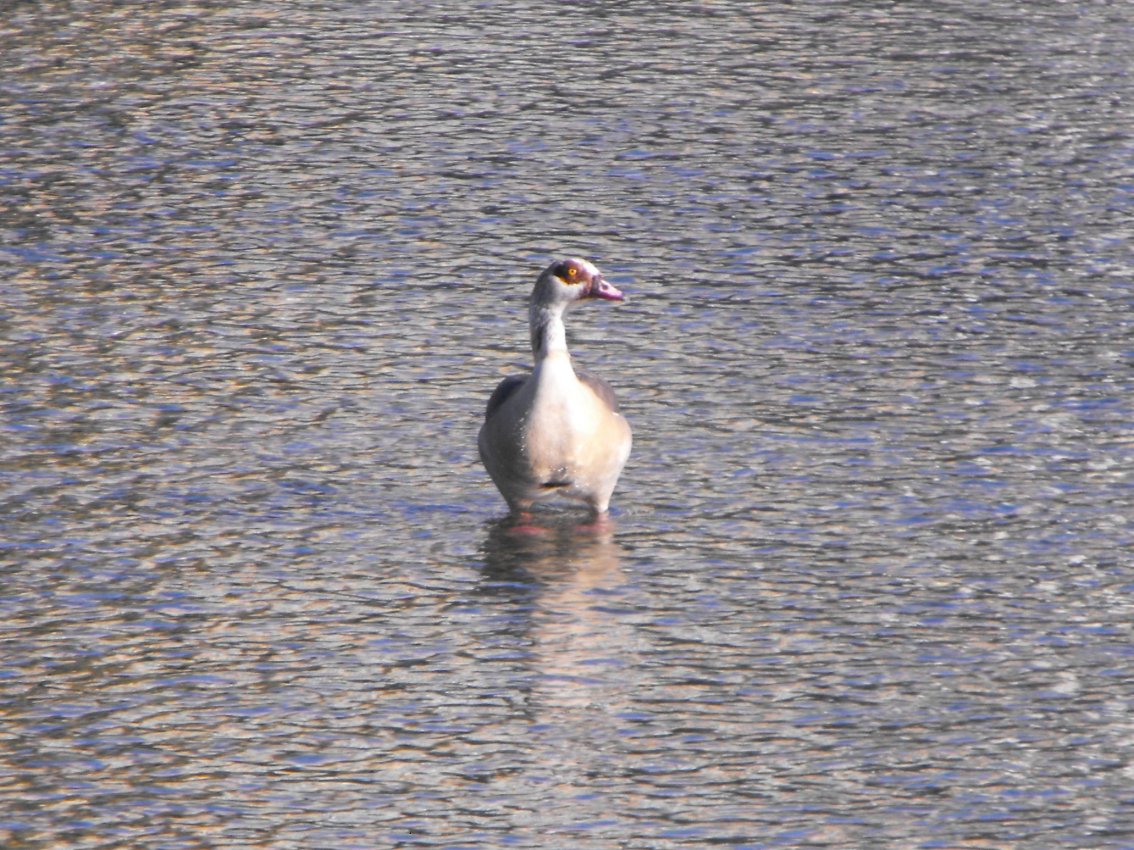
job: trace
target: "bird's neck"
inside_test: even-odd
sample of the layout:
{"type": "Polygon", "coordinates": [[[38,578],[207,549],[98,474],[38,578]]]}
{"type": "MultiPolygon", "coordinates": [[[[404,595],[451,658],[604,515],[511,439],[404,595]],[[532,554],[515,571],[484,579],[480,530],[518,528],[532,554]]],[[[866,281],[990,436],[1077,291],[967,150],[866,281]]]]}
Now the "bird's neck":
{"type": "Polygon", "coordinates": [[[563,319],[566,304],[550,305],[532,304],[530,308],[530,319],[531,341],[534,359],[539,362],[554,354],[568,355],[565,326],[563,319]]]}

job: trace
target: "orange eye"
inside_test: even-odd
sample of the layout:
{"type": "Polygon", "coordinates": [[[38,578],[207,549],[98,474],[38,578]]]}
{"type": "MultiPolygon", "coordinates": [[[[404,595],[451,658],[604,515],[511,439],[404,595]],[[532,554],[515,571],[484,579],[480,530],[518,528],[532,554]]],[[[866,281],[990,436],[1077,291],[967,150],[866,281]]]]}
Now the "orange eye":
{"type": "Polygon", "coordinates": [[[565,283],[572,285],[576,285],[580,283],[580,278],[582,277],[580,268],[576,264],[569,262],[562,262],[556,269],[555,273],[557,277],[565,283]]]}

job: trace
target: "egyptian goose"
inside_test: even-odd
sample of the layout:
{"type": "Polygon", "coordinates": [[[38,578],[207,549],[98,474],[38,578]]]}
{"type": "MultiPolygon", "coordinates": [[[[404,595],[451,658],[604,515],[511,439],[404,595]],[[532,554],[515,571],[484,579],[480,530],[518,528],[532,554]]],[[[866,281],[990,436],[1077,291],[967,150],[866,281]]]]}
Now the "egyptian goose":
{"type": "Polygon", "coordinates": [[[623,294],[588,261],[575,258],[554,262],[538,277],[530,299],[529,314],[534,365],[531,375],[504,378],[490,397],[478,440],[480,457],[492,479],[514,513],[525,514],[535,501],[557,494],[584,501],[598,517],[606,514],[610,498],[631,449],[632,435],[628,423],[618,411],[614,393],[605,380],[573,369],[567,346],[563,316],[568,307],[586,300],[623,301],[623,294]]]}

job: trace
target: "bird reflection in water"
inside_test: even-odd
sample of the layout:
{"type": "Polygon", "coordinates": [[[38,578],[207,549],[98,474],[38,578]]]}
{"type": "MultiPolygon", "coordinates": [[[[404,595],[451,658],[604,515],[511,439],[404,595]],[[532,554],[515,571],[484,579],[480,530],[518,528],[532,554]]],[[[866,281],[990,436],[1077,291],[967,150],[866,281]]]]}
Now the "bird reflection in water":
{"type": "Polygon", "coordinates": [[[532,604],[524,620],[532,650],[533,694],[542,709],[586,706],[597,701],[609,703],[625,685],[621,675],[630,661],[620,647],[619,599],[626,580],[621,570],[622,546],[615,541],[613,522],[579,528],[578,515],[540,512],[540,533],[514,534],[514,519],[491,522],[483,548],[485,589],[524,597],[532,604]]]}

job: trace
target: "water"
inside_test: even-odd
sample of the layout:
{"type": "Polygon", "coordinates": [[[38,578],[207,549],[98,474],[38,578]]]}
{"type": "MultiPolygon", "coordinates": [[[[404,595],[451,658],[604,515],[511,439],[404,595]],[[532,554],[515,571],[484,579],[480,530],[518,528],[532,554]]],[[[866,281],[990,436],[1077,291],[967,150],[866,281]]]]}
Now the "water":
{"type": "Polygon", "coordinates": [[[738,847],[1134,847],[1134,483],[1131,215],[1134,211],[1133,14],[1124,4],[935,4],[931,7],[721,4],[249,3],[9,3],[0,26],[0,244],[3,385],[0,455],[0,837],[9,848],[738,847]],[[630,299],[573,312],[568,329],[577,359],[613,383],[635,431],[635,451],[614,499],[615,530],[581,534],[570,510],[546,515],[547,535],[517,540],[500,525],[503,504],[475,458],[482,403],[499,378],[526,363],[525,298],[539,268],[564,253],[593,258],[630,299]]]}

